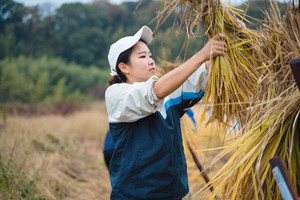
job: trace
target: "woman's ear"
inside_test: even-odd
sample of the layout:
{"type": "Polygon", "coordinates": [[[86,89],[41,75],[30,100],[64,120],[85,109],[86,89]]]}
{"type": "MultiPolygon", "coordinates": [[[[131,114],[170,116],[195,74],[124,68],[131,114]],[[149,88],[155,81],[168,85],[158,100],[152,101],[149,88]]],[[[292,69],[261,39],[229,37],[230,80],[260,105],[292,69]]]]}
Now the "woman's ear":
{"type": "Polygon", "coordinates": [[[121,72],[125,75],[127,75],[129,73],[128,66],[124,63],[122,62],[118,64],[118,66],[121,72]]]}

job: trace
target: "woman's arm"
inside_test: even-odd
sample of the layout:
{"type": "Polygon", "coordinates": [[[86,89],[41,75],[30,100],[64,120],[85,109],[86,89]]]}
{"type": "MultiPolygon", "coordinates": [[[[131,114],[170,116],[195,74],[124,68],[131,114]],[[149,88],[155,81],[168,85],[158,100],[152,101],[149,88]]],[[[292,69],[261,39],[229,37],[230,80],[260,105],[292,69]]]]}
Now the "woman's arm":
{"type": "Polygon", "coordinates": [[[227,45],[223,40],[225,39],[225,35],[221,34],[217,34],[207,42],[207,44],[198,52],[188,60],[180,66],[169,72],[163,76],[156,82],[154,83],[153,88],[154,92],[159,99],[163,99],[174,91],[183,84],[192,73],[195,72],[202,63],[218,55],[224,55],[227,50],[227,45]]]}

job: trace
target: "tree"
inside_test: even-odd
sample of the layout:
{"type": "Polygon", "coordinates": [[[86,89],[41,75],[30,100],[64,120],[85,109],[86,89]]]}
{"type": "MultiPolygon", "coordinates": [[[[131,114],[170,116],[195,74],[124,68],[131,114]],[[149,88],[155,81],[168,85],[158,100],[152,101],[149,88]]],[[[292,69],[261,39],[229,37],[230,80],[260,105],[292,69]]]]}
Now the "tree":
{"type": "Polygon", "coordinates": [[[24,4],[17,3],[12,0],[0,0],[0,33],[3,33],[6,25],[9,24],[16,24],[21,23],[23,19],[26,14],[26,8],[22,5],[24,4]]]}
{"type": "Polygon", "coordinates": [[[85,5],[78,3],[74,4],[66,4],[57,10],[56,18],[56,22],[55,26],[57,27],[55,39],[55,44],[57,48],[56,55],[65,58],[68,62],[75,61],[76,63],[88,66],[90,65],[99,63],[101,59],[106,59],[105,55],[108,47],[109,38],[106,34],[105,29],[107,26],[107,18],[103,12],[104,11],[98,10],[101,8],[94,7],[90,5],[85,5]]]}

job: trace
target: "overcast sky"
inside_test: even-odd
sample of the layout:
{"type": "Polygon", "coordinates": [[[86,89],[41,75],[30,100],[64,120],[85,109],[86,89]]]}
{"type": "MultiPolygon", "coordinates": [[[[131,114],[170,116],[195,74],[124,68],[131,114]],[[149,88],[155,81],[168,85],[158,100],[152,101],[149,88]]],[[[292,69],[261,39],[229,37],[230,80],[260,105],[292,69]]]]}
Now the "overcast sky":
{"type": "MultiPolygon", "coordinates": [[[[26,6],[31,6],[42,5],[46,3],[51,3],[54,7],[58,7],[61,5],[65,3],[72,3],[77,2],[86,3],[94,1],[92,0],[16,0],[14,1],[22,3],[26,6]]],[[[139,1],[137,0],[109,0],[110,3],[117,4],[121,4],[122,2],[129,1],[139,1]]],[[[231,0],[231,4],[234,6],[240,5],[241,3],[245,1],[246,0],[231,0]]],[[[230,2],[230,0],[223,0],[223,2],[230,2]]]]}
{"type": "MultiPolygon", "coordinates": [[[[92,0],[14,0],[17,2],[22,3],[26,6],[34,6],[38,5],[48,9],[54,11],[54,9],[61,6],[62,4],[67,3],[72,3],[76,2],[87,3],[94,1],[92,0]]],[[[229,3],[233,6],[239,6],[239,5],[248,0],[221,0],[224,2],[229,4],[229,3]]],[[[136,2],[140,0],[108,0],[110,3],[115,4],[120,4],[123,2],[133,1],[136,2]]],[[[288,0],[277,0],[280,2],[286,2],[290,0],[288,0]]],[[[297,3],[297,0],[296,1],[297,3]]]]}
{"type": "MultiPolygon", "coordinates": [[[[72,3],[77,2],[86,3],[94,1],[92,0],[16,0],[14,1],[22,3],[26,6],[31,6],[40,5],[46,3],[50,3],[54,5],[59,6],[65,3],[72,3]]],[[[136,0],[109,0],[109,2],[116,4],[121,4],[122,2],[129,1],[138,1],[136,0]]]]}

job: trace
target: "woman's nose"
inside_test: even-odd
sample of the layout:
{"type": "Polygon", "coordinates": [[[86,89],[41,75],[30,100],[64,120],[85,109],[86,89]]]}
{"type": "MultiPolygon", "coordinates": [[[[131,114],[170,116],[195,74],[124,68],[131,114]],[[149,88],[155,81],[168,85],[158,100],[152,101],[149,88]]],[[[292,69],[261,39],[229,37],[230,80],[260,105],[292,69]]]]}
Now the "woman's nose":
{"type": "Polygon", "coordinates": [[[155,63],[154,59],[151,57],[149,57],[149,64],[152,65],[155,63]]]}

